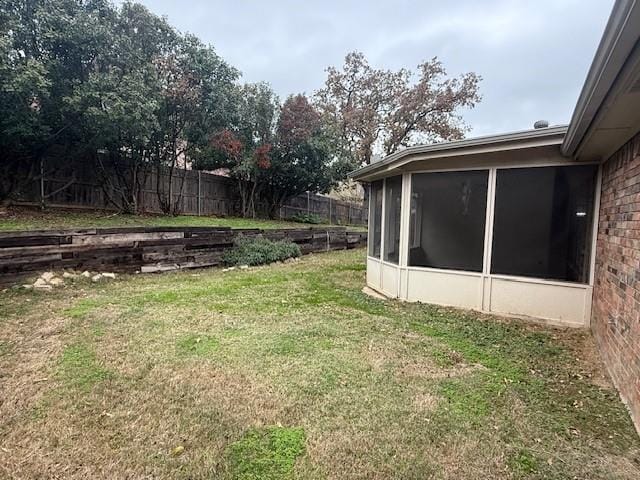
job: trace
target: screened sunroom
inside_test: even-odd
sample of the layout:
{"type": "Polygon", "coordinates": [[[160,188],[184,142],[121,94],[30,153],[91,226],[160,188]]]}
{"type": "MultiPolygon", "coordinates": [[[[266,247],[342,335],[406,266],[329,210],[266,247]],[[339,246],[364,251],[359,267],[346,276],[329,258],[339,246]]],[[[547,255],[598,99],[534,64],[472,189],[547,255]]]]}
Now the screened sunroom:
{"type": "Polygon", "coordinates": [[[369,238],[367,264],[367,283],[369,287],[389,297],[465,308],[508,315],[533,317],[561,324],[583,326],[589,322],[593,286],[594,250],[597,216],[599,169],[597,164],[572,162],[561,155],[560,148],[566,127],[552,127],[523,132],[410,148],[352,173],[354,179],[369,183],[369,238]]]}

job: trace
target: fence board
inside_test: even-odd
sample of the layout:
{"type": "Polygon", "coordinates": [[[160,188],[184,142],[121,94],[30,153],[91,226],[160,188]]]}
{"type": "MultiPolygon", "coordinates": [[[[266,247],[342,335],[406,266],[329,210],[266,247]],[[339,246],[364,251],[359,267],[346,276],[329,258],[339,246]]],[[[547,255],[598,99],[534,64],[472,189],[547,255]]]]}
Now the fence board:
{"type": "MultiPolygon", "coordinates": [[[[90,161],[77,162],[72,165],[64,159],[53,158],[45,160],[46,172],[55,172],[45,176],[43,183],[45,199],[41,195],[41,186],[40,179],[33,182],[24,189],[18,203],[26,205],[47,205],[53,207],[99,209],[104,210],[115,210],[116,206],[109,203],[109,195],[105,194],[106,183],[99,180],[96,175],[99,167],[90,161]]],[[[180,203],[181,213],[188,215],[197,215],[232,216],[238,214],[239,207],[235,182],[228,177],[190,170],[180,170],[173,180],[174,193],[179,192],[182,174],[185,177],[180,203]]],[[[341,225],[365,225],[367,220],[367,210],[360,204],[340,201],[316,194],[305,194],[289,200],[277,210],[280,219],[285,219],[301,213],[318,215],[326,223],[341,225]]],[[[158,182],[168,192],[168,180],[167,175],[157,173],[154,168],[147,176],[138,200],[142,211],[150,213],[162,213],[157,193],[158,182]]],[[[176,201],[181,197],[176,193],[172,199],[176,201]]]]}

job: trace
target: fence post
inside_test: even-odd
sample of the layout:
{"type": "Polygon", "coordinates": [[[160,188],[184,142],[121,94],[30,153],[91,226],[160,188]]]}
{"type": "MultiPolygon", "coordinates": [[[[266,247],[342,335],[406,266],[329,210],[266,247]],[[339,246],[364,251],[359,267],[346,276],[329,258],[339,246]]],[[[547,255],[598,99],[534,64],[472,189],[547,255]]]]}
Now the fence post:
{"type": "Polygon", "coordinates": [[[44,174],[45,170],[44,165],[44,158],[41,158],[40,163],[40,205],[42,210],[45,210],[46,205],[45,204],[45,181],[44,174]]]}
{"type": "Polygon", "coordinates": [[[198,194],[197,203],[197,215],[200,216],[201,214],[201,172],[202,171],[198,170],[198,181],[197,190],[198,194]]]}
{"type": "Polygon", "coordinates": [[[351,225],[351,203],[348,203],[348,219],[347,224],[350,225],[351,225]]]}
{"type": "Polygon", "coordinates": [[[311,192],[307,191],[307,215],[311,214],[310,213],[310,193],[311,192]]]}
{"type": "Polygon", "coordinates": [[[331,197],[329,197],[329,223],[331,226],[332,222],[332,212],[331,197]]]}

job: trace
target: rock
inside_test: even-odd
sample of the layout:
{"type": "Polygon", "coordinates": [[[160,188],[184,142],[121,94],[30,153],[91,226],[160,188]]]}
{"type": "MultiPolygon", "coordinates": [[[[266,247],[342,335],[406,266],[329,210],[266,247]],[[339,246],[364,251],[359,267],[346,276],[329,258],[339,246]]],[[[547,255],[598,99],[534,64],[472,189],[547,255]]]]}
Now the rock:
{"type": "Polygon", "coordinates": [[[44,279],[40,278],[38,278],[33,285],[33,288],[45,290],[49,290],[53,287],[47,283],[44,279]]]}
{"type": "Polygon", "coordinates": [[[25,284],[21,286],[23,287],[21,288],[29,290],[34,288],[34,286],[29,284],[25,284]]]}
{"type": "Polygon", "coordinates": [[[49,282],[50,285],[55,286],[60,286],[64,284],[64,280],[62,278],[58,277],[53,277],[49,282]]]}
{"type": "Polygon", "coordinates": [[[73,279],[77,278],[78,275],[74,273],[66,272],[65,271],[62,275],[63,278],[69,279],[73,279]]]}
{"type": "Polygon", "coordinates": [[[249,268],[249,266],[247,265],[242,265],[239,267],[241,270],[245,270],[249,268]]]}
{"type": "Polygon", "coordinates": [[[91,278],[91,273],[89,271],[85,271],[80,275],[86,278],[91,278]]]}
{"type": "Polygon", "coordinates": [[[114,273],[108,272],[106,273],[102,273],[102,277],[108,278],[110,279],[114,279],[116,278],[116,274],[114,273]]]}
{"type": "Polygon", "coordinates": [[[41,278],[46,282],[50,282],[55,276],[55,274],[54,273],[49,271],[50,272],[45,272],[41,275],[40,279],[41,278]]]}
{"type": "Polygon", "coordinates": [[[101,275],[103,274],[97,274],[91,277],[91,279],[93,282],[97,282],[101,280],[103,276],[101,275]]]}

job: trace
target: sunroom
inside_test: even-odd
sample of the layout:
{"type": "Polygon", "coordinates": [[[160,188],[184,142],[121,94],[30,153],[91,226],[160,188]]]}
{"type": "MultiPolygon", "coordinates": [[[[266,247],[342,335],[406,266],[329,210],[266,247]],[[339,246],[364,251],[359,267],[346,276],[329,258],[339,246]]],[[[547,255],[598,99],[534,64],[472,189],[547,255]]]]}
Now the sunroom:
{"type": "Polygon", "coordinates": [[[589,323],[593,286],[595,241],[599,195],[599,165],[594,163],[578,163],[562,156],[560,149],[567,128],[563,126],[409,148],[354,172],[352,178],[370,184],[369,237],[366,278],[368,286],[388,297],[470,309],[513,316],[531,317],[562,325],[585,326],[589,323]]]}

